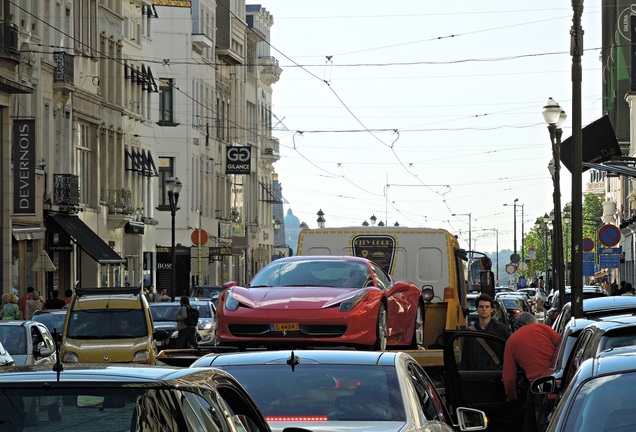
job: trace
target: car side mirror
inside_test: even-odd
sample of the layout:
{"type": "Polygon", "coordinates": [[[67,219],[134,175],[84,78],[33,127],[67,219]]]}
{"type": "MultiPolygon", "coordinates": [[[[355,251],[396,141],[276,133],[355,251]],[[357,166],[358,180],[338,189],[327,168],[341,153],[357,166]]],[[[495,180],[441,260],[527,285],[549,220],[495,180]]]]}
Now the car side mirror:
{"type": "Polygon", "coordinates": [[[47,347],[43,347],[39,349],[37,349],[34,351],[34,355],[37,357],[48,357],[52,355],[53,354],[53,350],[51,348],[47,347]]]}
{"type": "Polygon", "coordinates": [[[537,394],[548,394],[555,393],[557,389],[556,379],[552,376],[545,376],[537,379],[533,381],[531,385],[531,389],[532,393],[537,394]]]}
{"type": "Polygon", "coordinates": [[[487,428],[488,422],[486,415],[483,411],[478,410],[470,408],[458,407],[456,410],[459,426],[459,430],[464,431],[473,431],[484,430],[487,428]]]}

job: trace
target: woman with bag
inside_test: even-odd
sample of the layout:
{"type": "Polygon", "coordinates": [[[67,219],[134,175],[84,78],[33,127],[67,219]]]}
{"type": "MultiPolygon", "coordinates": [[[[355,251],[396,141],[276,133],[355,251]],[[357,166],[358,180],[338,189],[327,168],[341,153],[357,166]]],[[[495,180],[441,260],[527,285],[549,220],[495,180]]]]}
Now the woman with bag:
{"type": "Polygon", "coordinates": [[[199,347],[196,338],[196,331],[197,325],[190,322],[188,322],[188,311],[193,309],[190,305],[189,297],[183,295],[180,300],[180,309],[176,317],[178,334],[176,345],[177,349],[185,348],[186,349],[191,347],[195,349],[199,347]]]}

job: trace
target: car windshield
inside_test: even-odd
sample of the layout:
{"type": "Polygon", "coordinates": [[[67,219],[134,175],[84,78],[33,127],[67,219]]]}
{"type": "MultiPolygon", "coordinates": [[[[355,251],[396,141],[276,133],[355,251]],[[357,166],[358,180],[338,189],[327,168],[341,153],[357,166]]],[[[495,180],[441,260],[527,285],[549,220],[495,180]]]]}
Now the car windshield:
{"type": "Polygon", "coordinates": [[[341,260],[309,260],[305,261],[297,261],[273,262],[259,272],[250,283],[249,287],[289,287],[308,286],[361,288],[370,284],[371,278],[368,266],[361,262],[341,260]]]}
{"type": "Polygon", "coordinates": [[[139,338],[148,336],[148,330],[143,309],[97,309],[95,310],[73,310],[68,321],[68,328],[66,334],[68,338],[79,339],[104,339],[139,338]]]}
{"type": "Polygon", "coordinates": [[[476,303],[476,297],[468,297],[467,300],[468,313],[473,313],[477,311],[476,303]]]}
{"type": "Polygon", "coordinates": [[[223,288],[220,286],[198,286],[200,287],[195,287],[192,293],[191,297],[208,298],[213,298],[218,296],[222,292],[223,288]]]}
{"type": "MultiPolygon", "coordinates": [[[[154,322],[169,321],[176,321],[176,317],[180,309],[181,305],[179,304],[167,304],[160,303],[156,304],[151,304],[150,307],[151,315],[154,322]]],[[[191,306],[195,308],[199,311],[199,318],[212,318],[210,305],[200,303],[191,303],[191,306]]]]}
{"type": "Polygon", "coordinates": [[[396,372],[393,367],[363,367],[356,365],[300,364],[293,371],[287,363],[279,365],[265,365],[223,366],[222,368],[232,374],[246,389],[268,421],[284,421],[297,417],[317,417],[329,421],[405,421],[405,411],[396,372]]]}
{"type": "Polygon", "coordinates": [[[2,325],[0,328],[0,342],[11,355],[22,355],[27,354],[26,337],[26,328],[21,325],[2,325]]]}
{"type": "Polygon", "coordinates": [[[216,412],[221,412],[227,408],[224,403],[220,410],[215,402],[205,400],[202,396],[176,389],[164,388],[127,387],[107,388],[88,388],[84,385],[73,388],[57,388],[53,384],[44,395],[41,384],[38,388],[20,388],[4,386],[0,390],[0,403],[3,408],[0,412],[0,431],[33,431],[58,430],[68,432],[81,432],[89,430],[113,431],[169,432],[187,429],[184,417],[179,413],[188,412],[188,422],[193,430],[222,431],[223,420],[216,417],[216,412]]]}
{"type": "Polygon", "coordinates": [[[518,299],[514,298],[501,298],[501,299],[506,307],[509,308],[515,308],[519,307],[519,303],[518,299]]]}
{"type": "Polygon", "coordinates": [[[632,431],[636,421],[636,411],[633,405],[633,390],[636,385],[636,373],[632,372],[598,377],[585,382],[576,393],[572,407],[567,413],[566,426],[563,430],[567,432],[591,432],[604,431],[625,432],[632,431]]]}

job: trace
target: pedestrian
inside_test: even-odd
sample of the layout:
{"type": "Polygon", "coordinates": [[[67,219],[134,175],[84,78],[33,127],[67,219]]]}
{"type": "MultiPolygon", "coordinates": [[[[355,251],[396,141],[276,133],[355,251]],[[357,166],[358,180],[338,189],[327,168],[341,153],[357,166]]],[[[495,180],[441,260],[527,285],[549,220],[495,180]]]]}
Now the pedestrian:
{"type": "Polygon", "coordinates": [[[634,289],[631,283],[627,282],[624,287],[624,291],[626,291],[622,294],[620,295],[624,296],[633,296],[634,294],[634,289]]]}
{"type": "Polygon", "coordinates": [[[72,300],[73,294],[73,290],[69,288],[65,290],[65,295],[64,300],[66,304],[70,304],[72,300]]]}
{"type": "MultiPolygon", "coordinates": [[[[538,323],[536,317],[528,312],[523,312],[515,319],[515,330],[507,342],[505,348],[502,377],[507,401],[517,401],[516,376],[518,367],[524,370],[528,383],[548,373],[553,355],[560,337],[558,333],[546,324],[538,323]]],[[[546,395],[532,393],[528,384],[523,427],[523,432],[537,431],[542,432],[546,430],[548,410],[546,395]]]]}
{"type": "Polygon", "coordinates": [[[527,284],[527,280],[523,274],[521,274],[518,279],[517,284],[517,289],[526,288],[527,284]]]}
{"type": "Polygon", "coordinates": [[[148,285],[147,288],[148,293],[148,297],[147,297],[149,302],[154,302],[156,301],[157,293],[156,293],[154,288],[153,285],[148,285]]]}
{"type": "Polygon", "coordinates": [[[2,302],[3,304],[0,310],[0,320],[20,320],[21,312],[17,303],[18,301],[17,296],[14,294],[7,293],[2,295],[2,302]]]}
{"type": "Polygon", "coordinates": [[[22,319],[26,319],[26,306],[27,300],[31,299],[32,295],[35,290],[33,286],[28,286],[27,289],[26,294],[25,294],[20,298],[19,303],[19,308],[21,312],[21,317],[22,319]]]}
{"type": "Polygon", "coordinates": [[[196,338],[196,332],[197,326],[189,325],[185,322],[188,315],[188,308],[191,308],[189,298],[186,296],[182,296],[180,300],[180,309],[176,316],[178,336],[177,337],[176,348],[188,348],[191,346],[196,349],[198,345],[196,338]]]}
{"type": "MultiPolygon", "coordinates": [[[[488,341],[482,338],[471,338],[466,339],[464,344],[460,366],[462,370],[502,370],[503,357],[502,344],[492,344],[488,341]]],[[[479,332],[486,333],[501,337],[506,340],[510,337],[510,332],[506,325],[492,319],[494,304],[493,298],[485,293],[481,293],[475,300],[475,303],[479,319],[467,329],[479,332]]]]}
{"type": "Polygon", "coordinates": [[[65,307],[66,303],[65,301],[59,298],[59,291],[55,289],[51,291],[51,298],[46,301],[44,305],[45,309],[62,309],[65,307]]]}
{"type": "Polygon", "coordinates": [[[26,304],[25,313],[25,319],[30,320],[35,312],[35,311],[44,309],[44,303],[41,298],[39,293],[36,291],[34,291],[31,296],[31,298],[27,300],[26,304]]]}
{"type": "Polygon", "coordinates": [[[170,298],[167,294],[167,289],[163,288],[160,292],[156,298],[156,301],[161,302],[165,302],[170,301],[170,298]]]}

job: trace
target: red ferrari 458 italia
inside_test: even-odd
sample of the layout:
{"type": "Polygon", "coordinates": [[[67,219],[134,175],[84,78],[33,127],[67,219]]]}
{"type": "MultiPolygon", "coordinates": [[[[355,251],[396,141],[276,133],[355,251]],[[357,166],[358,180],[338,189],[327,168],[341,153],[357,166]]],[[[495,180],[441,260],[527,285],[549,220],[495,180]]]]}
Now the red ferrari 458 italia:
{"type": "Polygon", "coordinates": [[[405,347],[416,348],[423,344],[424,304],[421,291],[415,284],[395,281],[373,262],[363,258],[347,256],[297,256],[273,261],[256,274],[248,286],[242,287],[231,284],[220,294],[217,313],[217,338],[219,344],[244,349],[250,347],[277,348],[323,346],[349,346],[366,349],[384,350],[388,347],[405,347]]]}

